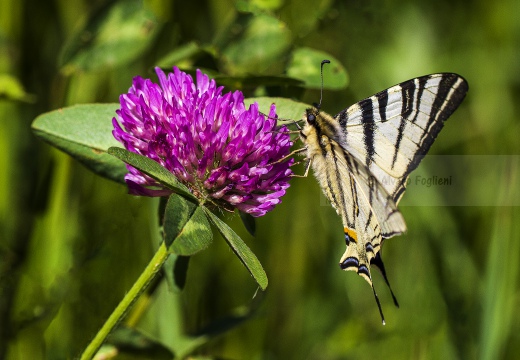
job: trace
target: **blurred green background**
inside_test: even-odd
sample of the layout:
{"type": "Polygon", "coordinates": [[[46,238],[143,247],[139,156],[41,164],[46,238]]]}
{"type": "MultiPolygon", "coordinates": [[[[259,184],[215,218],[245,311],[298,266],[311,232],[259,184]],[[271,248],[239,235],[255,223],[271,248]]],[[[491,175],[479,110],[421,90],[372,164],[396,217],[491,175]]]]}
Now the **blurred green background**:
{"type": "MultiPolygon", "coordinates": [[[[308,104],[318,100],[315,65],[304,62],[310,48],[323,52],[347,72],[338,85],[326,78],[323,109],[333,114],[359,100],[396,83],[425,74],[444,71],[462,74],[471,85],[467,98],[448,123],[429,153],[439,155],[461,155],[453,166],[465,169],[456,207],[439,187],[425,194],[410,188],[400,205],[408,226],[408,234],[385,242],[384,255],[388,276],[402,307],[396,309],[380,275],[373,274],[388,325],[382,327],[370,287],[357,275],[340,271],[338,261],[345,248],[339,217],[324,201],[314,178],[294,179],[281,205],[257,222],[257,237],[249,237],[238,216],[225,218],[257,254],[269,277],[268,291],[255,297],[257,286],[223,240],[216,235],[211,247],[190,259],[185,290],[174,295],[161,283],[135,328],[177,354],[226,359],[482,359],[517,358],[520,351],[519,280],[520,241],[519,181],[520,103],[520,4],[519,0],[359,1],[306,0],[206,1],[35,1],[1,0],[0,13],[0,359],[69,359],[79,354],[146,265],[157,245],[157,200],[126,196],[126,187],[93,174],[66,155],[37,139],[29,129],[33,118],[44,112],[79,103],[118,101],[118,95],[127,91],[135,74],[155,78],[150,70],[155,66],[208,69],[217,75],[227,75],[228,89],[241,88],[249,95],[291,96],[308,104]],[[308,82],[296,86],[287,79],[272,86],[259,86],[251,76],[277,76],[286,74],[308,82]],[[502,155],[502,166],[492,167],[467,155],[502,155]],[[186,335],[198,336],[195,342],[186,341],[186,335]]],[[[146,350],[124,352],[118,359],[169,358],[146,350]]],[[[437,168],[426,159],[419,171],[434,175],[437,168]]]]}

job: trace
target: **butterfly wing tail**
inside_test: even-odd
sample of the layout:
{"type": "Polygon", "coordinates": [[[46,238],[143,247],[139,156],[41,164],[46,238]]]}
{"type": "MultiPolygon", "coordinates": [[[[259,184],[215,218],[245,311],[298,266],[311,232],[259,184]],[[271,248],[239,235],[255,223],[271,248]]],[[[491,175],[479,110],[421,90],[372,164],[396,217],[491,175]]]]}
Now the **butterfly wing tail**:
{"type": "MultiPolygon", "coordinates": [[[[371,261],[367,258],[366,252],[356,249],[357,243],[357,237],[355,232],[351,229],[345,228],[345,237],[347,244],[347,248],[339,263],[341,269],[347,271],[354,271],[368,282],[372,289],[376,303],[378,307],[383,325],[385,325],[385,320],[381,305],[371,277],[370,268],[371,261]]],[[[393,301],[397,304],[395,297],[393,301]]]]}
{"type": "Polygon", "coordinates": [[[375,256],[370,260],[370,264],[376,266],[380,271],[389,289],[395,305],[399,309],[399,305],[397,300],[391,287],[388,279],[387,276],[384,264],[382,260],[380,252],[377,252],[375,256]]]}

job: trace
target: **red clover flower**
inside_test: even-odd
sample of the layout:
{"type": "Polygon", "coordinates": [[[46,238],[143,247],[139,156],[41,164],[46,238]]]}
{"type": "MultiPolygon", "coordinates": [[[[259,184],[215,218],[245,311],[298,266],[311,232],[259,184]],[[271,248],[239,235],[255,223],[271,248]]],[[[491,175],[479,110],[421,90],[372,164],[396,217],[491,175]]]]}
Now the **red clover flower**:
{"type": "MultiPolygon", "coordinates": [[[[259,112],[257,103],[250,105],[249,110],[245,108],[243,94],[239,91],[222,94],[223,87],[217,87],[214,80],[209,80],[208,76],[197,70],[195,84],[191,76],[174,67],[173,72],[167,75],[160,69],[156,68],[159,84],[138,76],[133,79],[133,84],[128,93],[120,96],[120,109],[116,111],[117,118],[113,118],[113,135],[129,151],[143,155],[155,160],[175,175],[178,180],[188,187],[197,198],[229,210],[237,208],[256,217],[261,216],[274,208],[289,186],[288,182],[292,174],[290,167],[293,163],[293,159],[281,161],[287,155],[292,144],[286,127],[277,128],[275,105],[271,106],[268,117],[259,112]]],[[[131,194],[150,196],[168,196],[172,191],[128,164],[125,179],[131,194]]]]}

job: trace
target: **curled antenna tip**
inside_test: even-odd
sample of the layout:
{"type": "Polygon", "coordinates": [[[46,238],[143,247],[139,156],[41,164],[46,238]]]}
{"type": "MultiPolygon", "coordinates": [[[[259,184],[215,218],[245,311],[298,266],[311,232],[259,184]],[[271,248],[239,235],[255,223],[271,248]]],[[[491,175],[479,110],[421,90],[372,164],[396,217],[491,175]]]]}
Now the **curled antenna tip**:
{"type": "Polygon", "coordinates": [[[324,60],[322,60],[321,65],[320,71],[321,81],[320,98],[319,105],[318,103],[317,109],[319,110],[321,107],[323,95],[323,68],[324,64],[330,63],[330,61],[326,59],[324,60]]]}

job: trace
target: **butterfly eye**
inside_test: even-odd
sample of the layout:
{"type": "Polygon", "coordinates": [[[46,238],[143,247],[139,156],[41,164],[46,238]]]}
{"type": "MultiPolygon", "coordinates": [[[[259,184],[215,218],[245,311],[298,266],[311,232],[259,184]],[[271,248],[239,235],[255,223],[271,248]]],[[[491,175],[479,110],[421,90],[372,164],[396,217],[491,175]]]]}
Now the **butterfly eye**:
{"type": "Polygon", "coordinates": [[[314,114],[310,114],[307,116],[307,120],[309,124],[314,124],[316,120],[316,116],[314,114]]]}

